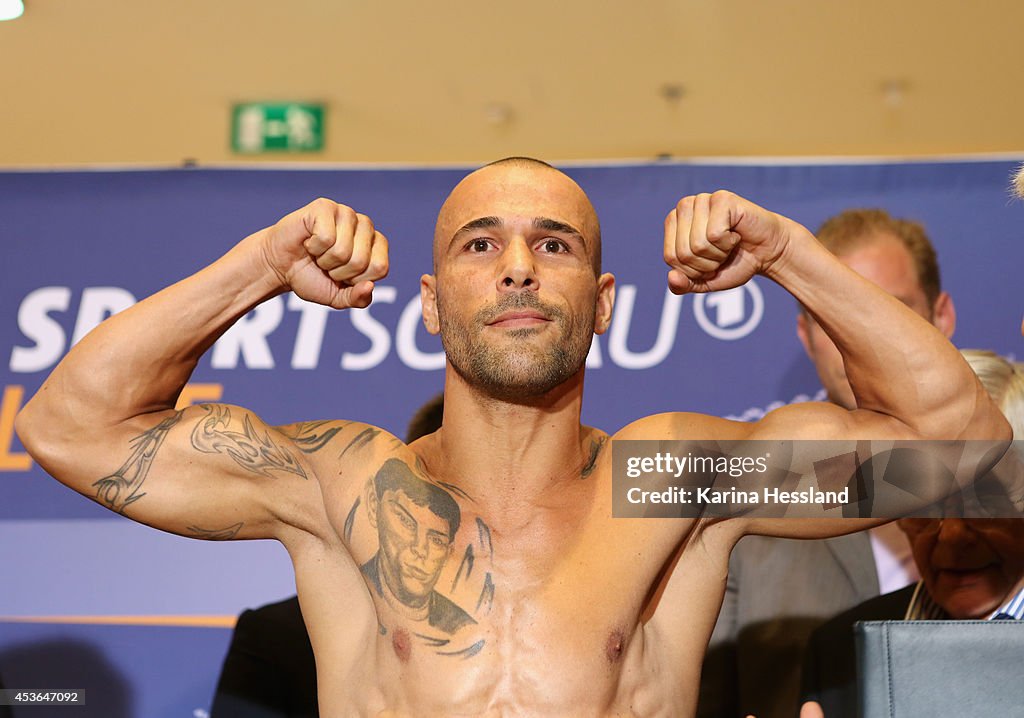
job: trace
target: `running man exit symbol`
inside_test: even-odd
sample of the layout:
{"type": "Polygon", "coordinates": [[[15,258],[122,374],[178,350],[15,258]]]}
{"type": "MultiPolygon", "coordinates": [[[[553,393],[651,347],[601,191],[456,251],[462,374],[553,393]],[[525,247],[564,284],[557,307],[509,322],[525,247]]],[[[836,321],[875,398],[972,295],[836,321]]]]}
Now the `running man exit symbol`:
{"type": "Polygon", "coordinates": [[[307,152],[318,151],[323,149],[324,109],[322,105],[303,103],[245,103],[234,106],[232,114],[232,147],[235,152],[250,154],[269,152],[307,152]]]}

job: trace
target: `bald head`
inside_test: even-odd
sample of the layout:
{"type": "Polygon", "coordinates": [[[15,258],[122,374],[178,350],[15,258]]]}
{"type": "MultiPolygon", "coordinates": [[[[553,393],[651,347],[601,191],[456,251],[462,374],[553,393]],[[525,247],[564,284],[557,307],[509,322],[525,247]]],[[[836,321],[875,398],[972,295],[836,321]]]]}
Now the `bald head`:
{"type": "Polygon", "coordinates": [[[599,221],[590,200],[576,182],[546,162],[527,157],[510,157],[490,163],[471,173],[456,185],[441,207],[435,229],[433,252],[435,274],[448,247],[460,231],[488,226],[514,219],[528,219],[538,226],[546,225],[564,230],[568,229],[581,235],[596,276],[601,271],[601,242],[599,221]]]}

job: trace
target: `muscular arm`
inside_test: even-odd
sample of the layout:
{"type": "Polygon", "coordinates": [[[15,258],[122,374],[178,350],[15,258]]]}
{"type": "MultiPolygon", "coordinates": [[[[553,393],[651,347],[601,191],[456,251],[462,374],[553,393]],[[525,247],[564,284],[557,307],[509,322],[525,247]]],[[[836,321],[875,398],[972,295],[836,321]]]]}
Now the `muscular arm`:
{"type": "Polygon", "coordinates": [[[233,322],[260,302],[291,289],[312,301],[339,308],[368,305],[373,281],[386,273],[386,243],[367,218],[326,200],[319,200],[246,238],[215,263],[102,323],[69,352],[17,418],[17,430],[26,448],[48,472],[70,487],[129,517],[173,532],[206,538],[277,536],[283,526],[314,522],[317,486],[310,480],[314,464],[302,447],[302,427],[281,431],[266,425],[249,410],[215,404],[175,411],[174,403],[202,355],[233,322]]]}
{"type": "MultiPolygon", "coordinates": [[[[666,219],[665,258],[671,268],[668,282],[675,293],[715,291],[741,285],[757,272],[782,285],[810,311],[842,354],[858,408],[852,412],[830,404],[806,404],[781,408],[754,424],[744,424],[688,415],[664,415],[646,420],[635,438],[706,438],[741,440],[788,440],[811,439],[848,440],[1009,440],[1009,426],[958,352],[936,328],[836,259],[803,226],[727,192],[685,198],[666,219]]],[[[821,537],[854,531],[870,524],[849,520],[806,520],[750,518],[731,522],[728,531],[796,537],[821,537]]]]}

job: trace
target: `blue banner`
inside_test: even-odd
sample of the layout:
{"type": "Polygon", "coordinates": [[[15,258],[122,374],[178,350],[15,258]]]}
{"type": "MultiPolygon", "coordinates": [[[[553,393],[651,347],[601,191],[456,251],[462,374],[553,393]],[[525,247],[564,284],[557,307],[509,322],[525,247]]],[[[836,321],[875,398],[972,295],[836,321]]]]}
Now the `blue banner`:
{"type": "MultiPolygon", "coordinates": [[[[0,559],[8,571],[0,598],[0,617],[59,617],[69,638],[109,653],[140,702],[130,715],[186,715],[170,706],[206,707],[227,639],[227,630],[183,628],[180,640],[203,644],[185,663],[210,679],[183,700],[181,682],[154,680],[151,673],[175,674],[171,652],[148,663],[126,659],[134,649],[113,639],[124,627],[74,623],[82,616],[233,616],[245,607],[281,598],[294,590],[286,555],[277,545],[210,546],[131,525],[50,479],[28,458],[13,432],[13,417],[73,343],[105,317],[208,264],[241,238],[321,195],[369,214],[390,241],[392,269],[367,310],[334,312],[288,295],[271,300],[246,316],[202,359],[190,390],[197,400],[219,400],[249,406],[271,423],[328,418],[358,418],[402,435],[412,411],[443,387],[441,344],[420,325],[418,277],[431,271],[431,242],[436,212],[463,169],[177,170],[155,171],[0,172],[0,246],[5,255],[0,301],[0,352],[5,357],[0,425],[0,559]]],[[[938,252],[945,286],[958,306],[957,345],[1020,355],[1024,254],[1024,203],[1009,200],[1007,188],[1014,161],[962,161],[901,163],[733,165],[668,163],[568,168],[594,201],[602,222],[605,269],[617,275],[618,297],[611,330],[595,342],[589,360],[584,421],[611,432],[642,415],[679,409],[750,420],[781,404],[820,396],[816,375],[795,337],[796,301],[762,277],[746,287],[715,295],[677,297],[668,293],[661,251],[664,216],[684,194],[727,188],[815,229],[825,218],[850,207],[878,207],[925,224],[938,252]]],[[[14,674],[4,659],[37,630],[39,641],[50,641],[51,625],[0,624],[0,675],[14,674]]]]}

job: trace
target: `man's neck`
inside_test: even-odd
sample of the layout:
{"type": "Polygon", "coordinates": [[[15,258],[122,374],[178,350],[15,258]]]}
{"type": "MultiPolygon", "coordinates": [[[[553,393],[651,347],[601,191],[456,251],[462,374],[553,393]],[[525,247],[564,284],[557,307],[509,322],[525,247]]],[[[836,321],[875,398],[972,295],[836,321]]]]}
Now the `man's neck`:
{"type": "Polygon", "coordinates": [[[477,502],[490,507],[512,506],[535,502],[565,480],[578,481],[588,456],[580,420],[582,399],[583,371],[547,394],[522,403],[509,403],[483,394],[449,368],[446,380],[443,428],[437,434],[437,447],[444,461],[444,480],[454,483],[477,502]]]}

